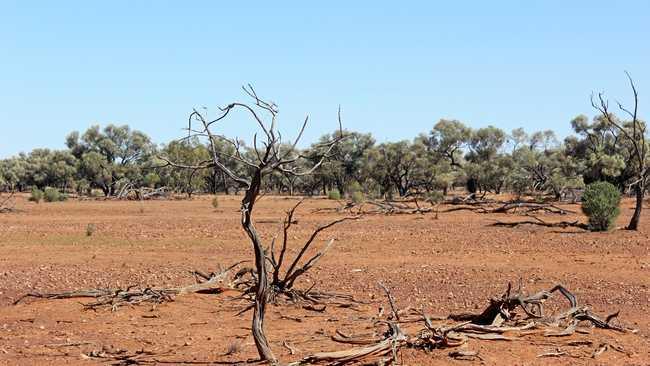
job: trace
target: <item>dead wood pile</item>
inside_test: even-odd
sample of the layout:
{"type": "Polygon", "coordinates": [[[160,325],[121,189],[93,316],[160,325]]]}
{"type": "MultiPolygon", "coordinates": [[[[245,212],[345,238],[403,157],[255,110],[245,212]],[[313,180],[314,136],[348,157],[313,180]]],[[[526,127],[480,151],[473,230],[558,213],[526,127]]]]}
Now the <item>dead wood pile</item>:
{"type": "MultiPolygon", "coordinates": [[[[338,331],[331,339],[337,342],[357,345],[361,346],[341,351],[316,353],[290,365],[396,364],[399,351],[404,348],[409,348],[428,351],[436,349],[454,349],[447,354],[452,358],[467,359],[481,359],[479,352],[466,349],[466,345],[469,339],[489,341],[508,341],[533,335],[540,335],[554,339],[560,339],[577,333],[590,334],[592,327],[619,332],[637,332],[613,321],[619,316],[618,312],[609,315],[603,319],[590,311],[587,306],[579,305],[575,296],[561,285],[529,295],[521,293],[521,289],[516,293],[512,293],[510,284],[501,297],[491,299],[489,305],[479,314],[453,314],[446,317],[433,317],[421,310],[409,309],[401,311],[397,309],[390,291],[380,284],[386,293],[392,311],[386,319],[377,320],[375,324],[377,330],[372,335],[354,336],[338,331]],[[568,300],[569,306],[565,311],[551,315],[544,312],[544,303],[553,296],[557,291],[568,300]],[[404,331],[402,327],[411,324],[423,324],[412,333],[404,331]]],[[[596,348],[586,354],[595,358],[609,348],[625,353],[623,347],[607,344],[599,344],[596,348]]],[[[557,347],[557,351],[541,354],[537,357],[548,357],[570,355],[557,347]]],[[[578,344],[558,344],[574,346],[592,346],[598,343],[583,340],[578,344]]],[[[572,357],[582,357],[572,353],[572,357]]]]}

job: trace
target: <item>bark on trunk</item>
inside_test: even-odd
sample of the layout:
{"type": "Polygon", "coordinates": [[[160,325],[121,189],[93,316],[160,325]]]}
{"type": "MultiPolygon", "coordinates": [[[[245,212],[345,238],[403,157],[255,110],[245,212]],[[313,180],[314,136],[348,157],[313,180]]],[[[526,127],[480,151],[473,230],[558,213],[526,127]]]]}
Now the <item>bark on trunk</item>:
{"type": "Polygon", "coordinates": [[[638,230],[639,221],[640,221],[641,214],[643,203],[645,187],[641,183],[637,183],[635,187],[636,204],[634,213],[628,226],[627,227],[628,230],[638,230]]]}
{"type": "Polygon", "coordinates": [[[477,188],[478,183],[476,179],[474,178],[469,178],[467,181],[466,187],[468,191],[470,194],[470,199],[475,199],[477,191],[478,186],[477,188]]]}
{"type": "Polygon", "coordinates": [[[261,172],[257,171],[252,180],[250,187],[246,192],[242,201],[242,226],[253,244],[253,248],[255,256],[255,263],[258,279],[252,323],[252,331],[257,350],[261,358],[273,364],[277,363],[277,359],[273,353],[264,332],[264,320],[266,305],[268,298],[268,284],[265,253],[263,245],[256,230],[252,221],[252,211],[261,186],[261,172]]]}

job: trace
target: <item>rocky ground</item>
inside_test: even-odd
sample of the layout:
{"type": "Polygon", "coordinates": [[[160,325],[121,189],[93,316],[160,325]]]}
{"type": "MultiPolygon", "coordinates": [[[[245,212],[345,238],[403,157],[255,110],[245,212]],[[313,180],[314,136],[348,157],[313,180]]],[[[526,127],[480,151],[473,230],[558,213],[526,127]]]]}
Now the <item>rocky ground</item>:
{"type": "MultiPolygon", "coordinates": [[[[527,225],[511,228],[490,227],[491,222],[526,219],[514,214],[485,214],[463,211],[445,213],[443,205],[438,220],[433,213],[406,215],[366,215],[360,220],[342,223],[323,234],[319,244],[332,237],[337,240],[318,266],[297,285],[350,294],[367,303],[351,308],[329,305],[323,313],[306,310],[299,306],[270,306],[266,329],[273,348],[282,361],[293,361],[313,352],[349,348],[330,339],[337,329],[351,334],[367,332],[380,308],[388,305],[376,282],[380,281],[390,288],[399,308],[421,308],[433,315],[481,311],[490,298],[502,294],[509,281],[531,293],[561,283],[578,295],[578,301],[603,316],[620,310],[619,322],[640,331],[634,335],[596,329],[589,333],[551,340],[534,334],[512,341],[469,341],[467,348],[480,353],[481,359],[461,361],[448,357],[449,350],[420,351],[406,350],[400,354],[401,362],[408,365],[481,364],[495,365],[574,364],[650,365],[650,210],[646,210],[639,233],[619,230],[608,233],[591,233],[575,228],[550,228],[527,225]],[[599,356],[592,360],[591,353],[602,343],[616,345],[599,356]],[[559,348],[564,354],[557,357],[536,357],[559,348]],[[575,340],[591,340],[591,345],[569,346],[575,340]]],[[[177,297],[175,301],[154,306],[146,304],[109,309],[83,310],[88,299],[47,300],[27,299],[16,306],[10,304],[24,293],[60,291],[75,289],[139,286],[171,287],[193,283],[192,270],[211,271],[252,257],[251,247],[239,225],[238,197],[221,197],[218,210],[211,206],[209,196],[187,201],[75,201],[35,204],[18,197],[15,213],[0,214],[0,365],[105,364],[106,360],[93,355],[141,353],[143,361],[171,364],[242,364],[257,355],[250,333],[250,313],[235,316],[245,305],[231,289],[217,295],[190,295],[177,297]]],[[[318,225],[345,215],[337,212],[314,212],[317,208],[337,207],[337,202],[311,198],[300,207],[291,237],[297,245],[318,225]]],[[[284,211],[296,202],[295,198],[263,197],[257,209],[258,228],[266,240],[279,233],[284,211]]],[[[586,220],[581,214],[558,215],[543,214],[544,220],[586,220]]],[[[623,227],[632,212],[632,201],[626,201],[618,224],[623,227]]],[[[562,298],[554,296],[549,310],[567,306],[562,298]]],[[[579,212],[579,205],[564,205],[568,209],[579,212]]]]}

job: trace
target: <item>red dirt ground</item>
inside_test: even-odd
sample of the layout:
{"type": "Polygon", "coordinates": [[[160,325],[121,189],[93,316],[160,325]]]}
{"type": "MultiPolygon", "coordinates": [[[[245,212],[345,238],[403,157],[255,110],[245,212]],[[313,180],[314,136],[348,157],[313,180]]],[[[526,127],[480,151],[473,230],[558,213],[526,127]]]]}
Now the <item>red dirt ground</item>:
{"type": "MultiPolygon", "coordinates": [[[[471,340],[467,348],[479,351],[484,361],[458,361],[450,358],[446,349],[428,353],[406,350],[400,356],[403,365],[479,364],[493,365],[590,364],[650,365],[650,210],[646,210],[639,233],[619,230],[608,233],[589,233],[576,229],[559,229],[535,227],[499,228],[487,226],[496,220],[520,220],[522,216],[463,212],[442,213],[437,221],[432,215],[371,215],[354,222],[345,222],[325,233],[321,239],[336,238],[335,244],[318,266],[301,284],[306,287],[316,280],[316,288],[352,294],[361,300],[375,301],[356,310],[328,306],[325,313],[310,312],[297,307],[269,307],[266,330],[276,354],[284,361],[295,360],[312,352],[349,348],[329,340],[336,329],[365,333],[384,298],[376,283],[380,280],[391,288],[399,307],[423,307],[430,314],[442,315],[485,308],[488,298],[502,294],[508,281],[516,285],[521,277],[527,292],[535,292],[561,282],[578,296],[579,303],[589,305],[598,314],[605,315],[620,310],[620,322],[639,331],[636,335],[599,330],[562,339],[527,337],[512,342],[471,340]],[[623,347],[628,355],[611,349],[594,360],[588,356],[601,341],[623,347]],[[560,347],[574,357],[536,358],[537,355],[560,347]],[[581,339],[594,340],[595,347],[569,347],[566,342],[581,339]],[[286,341],[299,352],[292,356],[282,342],[286,341]]],[[[150,201],[144,202],[80,201],[34,204],[19,196],[17,206],[20,212],[0,215],[0,365],[83,365],[104,364],[103,360],[89,359],[82,354],[103,349],[148,350],[167,363],[238,364],[257,356],[249,331],[250,313],[234,317],[244,304],[229,299],[237,293],[180,296],[173,302],[156,306],[142,305],[111,310],[83,311],[82,299],[58,300],[29,300],[12,307],[12,300],[29,291],[62,291],[71,289],[140,286],[173,286],[193,283],[190,270],[212,271],[252,256],[250,245],[239,225],[238,197],[221,197],[219,210],[212,209],[208,196],[190,201],[150,201]],[[95,234],[86,237],[87,224],[96,225],[95,234]],[[238,351],[226,356],[228,349],[238,351]]],[[[264,197],[256,210],[259,229],[267,240],[277,233],[285,210],[296,202],[294,198],[264,197]]],[[[337,206],[332,200],[312,199],[300,207],[293,237],[302,240],[317,226],[343,214],[311,212],[316,208],[337,206]]],[[[618,224],[623,226],[631,215],[631,201],[626,201],[618,224]]],[[[547,215],[545,220],[584,219],[580,214],[562,217],[547,215]]],[[[558,297],[556,305],[566,305],[558,297]]],[[[576,212],[578,205],[567,205],[576,212]]]]}

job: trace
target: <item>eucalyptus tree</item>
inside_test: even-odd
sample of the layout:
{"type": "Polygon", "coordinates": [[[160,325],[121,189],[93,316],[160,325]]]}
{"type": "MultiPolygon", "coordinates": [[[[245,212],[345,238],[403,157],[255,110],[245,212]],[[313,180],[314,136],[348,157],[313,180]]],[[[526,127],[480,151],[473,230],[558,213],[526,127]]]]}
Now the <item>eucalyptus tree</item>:
{"type": "MultiPolygon", "coordinates": [[[[204,190],[208,187],[210,176],[210,172],[199,170],[176,169],[171,167],[165,167],[156,169],[160,178],[160,184],[176,191],[185,193],[190,197],[194,192],[204,190]]],[[[208,150],[206,146],[202,144],[198,138],[192,138],[180,141],[173,141],[165,145],[160,149],[160,153],[175,161],[190,165],[195,165],[210,159],[208,150]]]]}
{"type": "Polygon", "coordinates": [[[434,174],[433,165],[426,147],[419,139],[415,139],[413,143],[407,140],[383,143],[372,149],[368,149],[365,154],[365,165],[366,175],[375,181],[380,188],[380,194],[389,196],[396,190],[401,198],[419,190],[431,190],[434,185],[434,174]]]}
{"type": "Polygon", "coordinates": [[[512,162],[511,168],[507,173],[508,184],[513,191],[518,194],[535,191],[552,194],[559,200],[566,190],[583,187],[582,177],[583,167],[582,160],[578,157],[572,156],[570,149],[571,144],[559,144],[554,133],[550,130],[538,131],[528,134],[520,129],[516,129],[510,137],[515,140],[515,131],[517,131],[516,142],[512,142],[513,149],[510,155],[512,162]]]}
{"type": "Polygon", "coordinates": [[[601,181],[608,181],[617,185],[622,189],[632,173],[628,169],[626,162],[626,152],[623,147],[624,141],[619,138],[615,130],[610,127],[606,119],[602,116],[594,116],[592,123],[585,115],[579,115],[570,122],[577,137],[569,137],[565,141],[569,154],[582,160],[585,168],[582,173],[586,183],[601,181]]]}
{"type": "Polygon", "coordinates": [[[5,159],[0,162],[0,174],[7,190],[14,191],[22,191],[26,188],[27,182],[27,172],[25,155],[21,154],[20,156],[5,159]]]}
{"type": "Polygon", "coordinates": [[[430,132],[426,143],[429,151],[448,161],[451,167],[457,171],[457,177],[464,177],[464,182],[471,198],[475,197],[478,187],[478,183],[473,171],[473,167],[468,167],[464,158],[471,140],[473,132],[471,128],[467,126],[460,121],[454,120],[440,119],[434,126],[430,132]]]}
{"type": "Polygon", "coordinates": [[[467,171],[469,181],[475,180],[478,188],[483,191],[492,190],[499,193],[506,181],[505,172],[511,162],[500,153],[506,141],[506,135],[502,130],[490,125],[490,126],[471,131],[470,137],[467,143],[467,153],[464,159],[469,163],[467,171]]]}
{"type": "Polygon", "coordinates": [[[429,135],[428,144],[429,149],[434,152],[445,158],[450,162],[451,166],[462,169],[463,158],[467,147],[472,137],[472,129],[468,127],[458,120],[450,120],[442,119],[435,124],[429,135]]]}
{"type": "Polygon", "coordinates": [[[128,125],[118,126],[111,124],[101,129],[96,125],[91,127],[80,136],[79,132],[73,132],[66,137],[66,144],[72,154],[81,161],[81,178],[85,179],[95,187],[102,189],[105,195],[109,196],[116,193],[116,188],[121,180],[135,181],[140,179],[144,176],[141,170],[143,163],[151,158],[155,148],[148,136],[142,132],[130,129],[128,125]]]}
{"type": "MultiPolygon", "coordinates": [[[[342,193],[346,193],[349,187],[353,182],[362,183],[364,179],[363,174],[364,162],[363,158],[366,152],[374,147],[375,141],[371,134],[367,134],[351,131],[344,131],[346,138],[334,147],[330,158],[325,161],[322,166],[314,175],[314,179],[321,180],[325,192],[330,187],[335,186],[342,193]]],[[[313,151],[315,153],[311,160],[318,160],[319,156],[318,151],[319,144],[329,141],[340,132],[333,132],[335,133],[323,135],[316,144],[312,145],[305,153],[309,156],[313,151]]]]}
{"type": "Polygon", "coordinates": [[[25,173],[23,178],[26,185],[34,186],[42,189],[46,187],[55,187],[65,191],[75,178],[77,161],[75,157],[67,151],[55,151],[48,149],[34,149],[28,154],[20,156],[24,162],[25,173]]]}
{"type": "Polygon", "coordinates": [[[503,173],[511,162],[501,154],[507,140],[505,132],[493,126],[473,130],[459,121],[442,119],[433,128],[429,135],[427,143],[429,149],[443,159],[447,160],[451,166],[461,171],[466,178],[466,185],[471,197],[474,197],[477,191],[487,189],[498,191],[502,189],[507,180],[503,173]]]}

